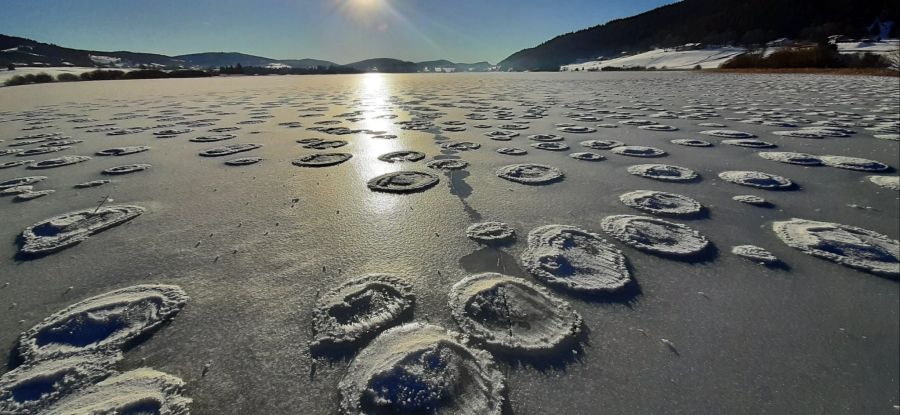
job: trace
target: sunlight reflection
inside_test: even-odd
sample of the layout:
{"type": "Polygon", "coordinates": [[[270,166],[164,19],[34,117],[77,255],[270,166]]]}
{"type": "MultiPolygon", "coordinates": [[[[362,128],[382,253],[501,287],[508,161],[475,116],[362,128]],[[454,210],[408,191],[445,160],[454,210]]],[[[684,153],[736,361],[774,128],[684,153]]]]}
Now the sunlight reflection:
{"type": "MultiPolygon", "coordinates": [[[[391,83],[388,75],[377,73],[368,73],[359,76],[359,81],[357,92],[360,107],[352,109],[363,111],[363,119],[359,124],[360,128],[377,132],[381,134],[389,134],[400,135],[395,120],[387,116],[393,115],[394,108],[391,99],[392,94],[391,83]]],[[[401,149],[400,139],[382,139],[374,138],[369,134],[360,134],[355,141],[357,151],[355,156],[359,158],[356,164],[359,175],[364,181],[386,173],[402,170],[399,164],[380,161],[376,158],[385,153],[401,149]]],[[[405,207],[405,198],[394,195],[370,192],[367,202],[368,208],[375,214],[388,213],[405,207]]]]}

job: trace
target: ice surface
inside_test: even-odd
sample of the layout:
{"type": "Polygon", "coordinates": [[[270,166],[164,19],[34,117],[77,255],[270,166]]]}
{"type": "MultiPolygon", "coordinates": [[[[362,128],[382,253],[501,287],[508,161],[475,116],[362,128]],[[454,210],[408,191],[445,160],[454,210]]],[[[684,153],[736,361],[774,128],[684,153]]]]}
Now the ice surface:
{"type": "MultiPolygon", "coordinates": [[[[648,72],[290,76],[78,82],[0,88],[0,150],[18,150],[0,157],[0,163],[81,155],[93,158],[55,169],[29,170],[26,163],[0,169],[0,182],[39,174],[48,178],[32,185],[32,191],[57,190],[54,194],[22,203],[0,197],[0,226],[6,258],[0,264],[0,345],[12,357],[19,334],[53,313],[85,298],[127,286],[152,283],[180,285],[193,299],[173,322],[127,350],[114,369],[120,373],[147,366],[185,380],[194,414],[328,414],[340,411],[339,384],[349,361],[309,356],[313,314],[322,295],[358,275],[393,274],[411,286],[417,302],[409,318],[452,329],[458,327],[447,305],[451,286],[471,275],[492,272],[520,278],[568,302],[584,321],[578,344],[559,349],[566,359],[526,359],[496,354],[509,393],[503,403],[511,413],[805,413],[812,412],[881,413],[899,402],[897,373],[900,362],[898,282],[810,255],[781,242],[771,224],[796,218],[865,228],[897,241],[900,236],[898,192],[870,183],[869,175],[896,177],[900,150],[896,78],[654,71],[648,72]],[[548,285],[522,263],[529,231],[550,224],[564,224],[604,236],[608,249],[625,251],[631,284],[614,294],[582,294],[548,285]],[[686,224],[716,246],[686,262],[642,251],[601,232],[606,215],[647,214],[621,203],[619,196],[639,190],[678,194],[703,204],[703,214],[670,221],[686,224]],[[37,257],[16,256],[22,229],[63,213],[120,205],[144,208],[139,218],[56,253],[37,257]],[[775,162],[757,155],[761,150],[721,144],[731,138],[699,134],[710,129],[742,131],[778,146],[778,152],[839,156],[880,162],[888,169],[876,172],[775,162]],[[365,184],[375,176],[412,170],[432,173],[441,180],[427,191],[404,195],[371,191],[365,184]],[[497,177],[496,170],[512,163],[556,167],[566,178],[544,186],[526,186],[497,177]],[[797,181],[793,192],[776,192],[725,183],[716,176],[723,171],[760,171],[797,181]],[[520,232],[519,240],[500,246],[473,243],[464,233],[470,225],[499,220],[520,232]],[[578,144],[590,140],[657,148],[667,153],[664,158],[644,160],[578,144]],[[300,168],[290,162],[309,154],[337,152],[353,155],[347,162],[326,168],[300,168]],[[731,253],[732,246],[762,246],[785,265],[766,267],[731,253]],[[197,155],[206,148],[248,143],[263,145],[252,151],[214,159],[197,155]],[[560,152],[533,149],[529,135],[559,135],[572,150],[560,152]],[[378,161],[380,154],[412,150],[428,155],[418,163],[378,161]],[[153,168],[134,174],[103,177],[102,170],[124,164],[151,164],[153,168]],[[96,157],[98,150],[147,145],[153,149],[121,157],[96,157]],[[20,157],[16,153],[45,146],[70,146],[46,156],[20,157]],[[769,203],[760,208],[731,199],[744,195],[763,196],[769,203]],[[602,162],[585,162],[569,156],[581,150],[606,156],[602,162]],[[244,156],[266,159],[251,166],[228,166],[225,161],[244,156]],[[191,138],[230,133],[234,138],[205,144],[191,138]],[[702,139],[716,145],[700,148],[670,142],[702,139]],[[647,161],[690,169],[634,168],[647,161]],[[153,132],[184,129],[194,131],[162,139],[153,132]],[[651,180],[629,172],[648,172],[657,178],[691,178],[679,181],[651,180]],[[817,139],[783,136],[774,131],[800,131],[817,139]],[[426,167],[430,163],[467,167],[453,171],[426,167]],[[474,150],[440,145],[463,142],[482,146],[474,150]],[[580,134],[557,130],[566,126],[597,130],[580,134]],[[678,132],[640,129],[665,123],[678,132]],[[528,149],[521,155],[502,154],[501,148],[528,149]],[[492,140],[487,131],[502,131],[507,141],[492,140]],[[98,187],[73,187],[112,178],[98,187]]],[[[846,166],[880,167],[851,160],[846,166]]],[[[13,362],[0,373],[22,366],[13,362]]]]}

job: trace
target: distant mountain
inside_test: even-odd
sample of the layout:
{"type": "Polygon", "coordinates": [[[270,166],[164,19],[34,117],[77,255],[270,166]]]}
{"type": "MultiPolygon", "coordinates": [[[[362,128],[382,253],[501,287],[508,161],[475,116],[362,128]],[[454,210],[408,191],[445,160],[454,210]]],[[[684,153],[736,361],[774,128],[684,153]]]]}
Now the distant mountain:
{"type": "MultiPolygon", "coordinates": [[[[644,51],[656,47],[671,47],[693,42],[712,44],[757,44],[783,37],[802,40],[822,41],[829,35],[867,36],[875,20],[900,22],[900,2],[892,0],[685,0],[630,17],[559,36],[534,47],[516,52],[499,63],[503,70],[556,70],[562,65],[585,59],[594,59],[600,56],[617,56],[624,52],[644,51]]],[[[890,33],[896,37],[897,28],[890,33]]]]}
{"type": "Polygon", "coordinates": [[[175,58],[185,61],[187,66],[195,66],[205,68],[215,68],[223,66],[235,66],[239,64],[243,66],[265,66],[276,62],[276,60],[268,58],[240,53],[234,52],[208,52],[204,53],[198,53],[174,56],[175,58]]]}
{"type": "Polygon", "coordinates": [[[235,66],[239,64],[242,66],[257,66],[262,67],[279,64],[288,66],[294,68],[307,68],[321,66],[337,66],[337,64],[329,61],[313,59],[296,59],[280,60],[257,56],[234,52],[209,52],[205,53],[200,53],[175,56],[175,58],[186,62],[186,66],[194,66],[204,68],[216,68],[226,66],[235,66]]]}
{"type": "Polygon", "coordinates": [[[340,66],[334,62],[323,60],[313,59],[307,58],[302,59],[293,59],[279,60],[280,63],[285,64],[293,68],[312,68],[322,66],[326,67],[333,66],[340,66]]]}
{"type": "Polygon", "coordinates": [[[170,67],[176,67],[183,64],[180,60],[164,55],[119,51],[115,52],[104,52],[74,49],[62,47],[57,45],[38,42],[33,40],[19,37],[0,35],[0,65],[6,66],[11,63],[44,64],[48,66],[86,66],[111,65],[124,62],[130,65],[154,65],[170,67]]]}
{"type": "MultiPolygon", "coordinates": [[[[144,66],[170,68],[215,68],[240,65],[246,67],[294,68],[303,69],[322,67],[342,66],[331,61],[315,59],[276,59],[234,52],[208,52],[171,56],[123,51],[108,52],[72,49],[19,37],[0,35],[0,65],[5,66],[12,63],[33,66],[128,67],[144,66]]],[[[432,72],[435,67],[452,68],[457,72],[472,71],[487,71],[493,67],[489,62],[467,63],[455,63],[448,60],[439,60],[415,63],[391,58],[375,58],[343,65],[362,71],[374,71],[392,73],[405,73],[423,71],[427,67],[432,72]]]]}
{"type": "Polygon", "coordinates": [[[453,68],[456,72],[479,71],[489,71],[493,65],[487,62],[467,63],[455,63],[445,59],[441,60],[437,60],[420,62],[416,63],[418,70],[423,71],[435,71],[435,68],[453,68]]]}
{"type": "Polygon", "coordinates": [[[344,65],[361,71],[368,72],[402,73],[417,72],[418,67],[415,63],[391,58],[375,58],[351,63],[344,65]]]}

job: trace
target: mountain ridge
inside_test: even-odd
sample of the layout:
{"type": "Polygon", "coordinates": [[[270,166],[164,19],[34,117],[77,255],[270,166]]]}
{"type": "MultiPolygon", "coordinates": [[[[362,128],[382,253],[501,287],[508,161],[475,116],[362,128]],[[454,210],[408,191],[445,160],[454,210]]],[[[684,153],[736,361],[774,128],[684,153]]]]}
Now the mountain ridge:
{"type": "Polygon", "coordinates": [[[171,56],[158,54],[124,51],[116,51],[110,52],[69,48],[25,38],[0,34],[0,65],[4,66],[17,63],[40,64],[48,66],[64,66],[105,67],[121,65],[131,67],[144,66],[174,68],[202,68],[207,69],[228,66],[284,66],[294,68],[312,68],[322,66],[347,66],[363,71],[376,69],[381,72],[416,72],[439,62],[460,71],[475,70],[487,70],[494,66],[486,62],[479,62],[471,64],[455,63],[445,59],[420,62],[419,63],[391,58],[373,58],[341,65],[330,61],[310,58],[290,59],[276,59],[237,52],[203,52],[171,56]]]}
{"type": "MultiPolygon", "coordinates": [[[[899,3],[894,0],[793,0],[788,4],[779,0],[685,0],[656,8],[639,14],[557,36],[534,47],[523,49],[512,54],[498,63],[502,70],[558,70],[559,66],[580,60],[649,50],[655,47],[672,47],[694,42],[713,44],[758,44],[784,37],[806,40],[823,41],[826,36],[836,34],[854,36],[866,35],[870,26],[877,21],[900,21],[899,3]]],[[[895,27],[891,33],[898,33],[895,27]]]]}

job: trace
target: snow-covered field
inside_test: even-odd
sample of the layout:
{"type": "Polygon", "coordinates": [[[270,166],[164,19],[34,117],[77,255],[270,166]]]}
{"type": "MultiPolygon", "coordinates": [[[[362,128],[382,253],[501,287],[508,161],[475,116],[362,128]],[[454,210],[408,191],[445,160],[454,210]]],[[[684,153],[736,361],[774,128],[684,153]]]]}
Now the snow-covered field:
{"type": "Polygon", "coordinates": [[[894,78],[727,74],[688,72],[357,75],[211,78],[57,83],[0,89],[0,352],[9,357],[0,373],[0,413],[334,414],[339,413],[410,413],[523,414],[692,414],[895,413],[900,400],[900,283],[900,224],[897,169],[900,156],[900,86],[894,78]]]}
{"type": "MultiPolygon", "coordinates": [[[[630,56],[600,61],[592,61],[575,64],[563,65],[559,70],[564,71],[573,71],[598,70],[604,67],[648,67],[674,69],[691,69],[698,65],[702,68],[717,68],[730,59],[745,52],[744,48],[724,47],[697,50],[677,51],[673,49],[658,49],[630,56]]],[[[894,39],[886,39],[882,41],[867,43],[856,42],[836,44],[840,53],[863,53],[867,52],[884,55],[897,54],[900,49],[900,40],[894,39]]],[[[763,54],[768,55],[780,49],[778,48],[768,48],[763,54]]]]}
{"type": "Polygon", "coordinates": [[[601,61],[592,61],[576,64],[565,65],[560,68],[564,71],[574,71],[597,70],[604,67],[653,67],[659,69],[691,69],[698,65],[702,68],[718,68],[721,64],[734,57],[745,52],[744,48],[725,47],[707,49],[680,51],[672,49],[658,49],[634,55],[601,61]]]}
{"type": "Polygon", "coordinates": [[[838,50],[842,53],[863,53],[868,52],[878,54],[896,54],[900,48],[900,39],[886,39],[876,42],[857,42],[837,43],[838,50]]]}

